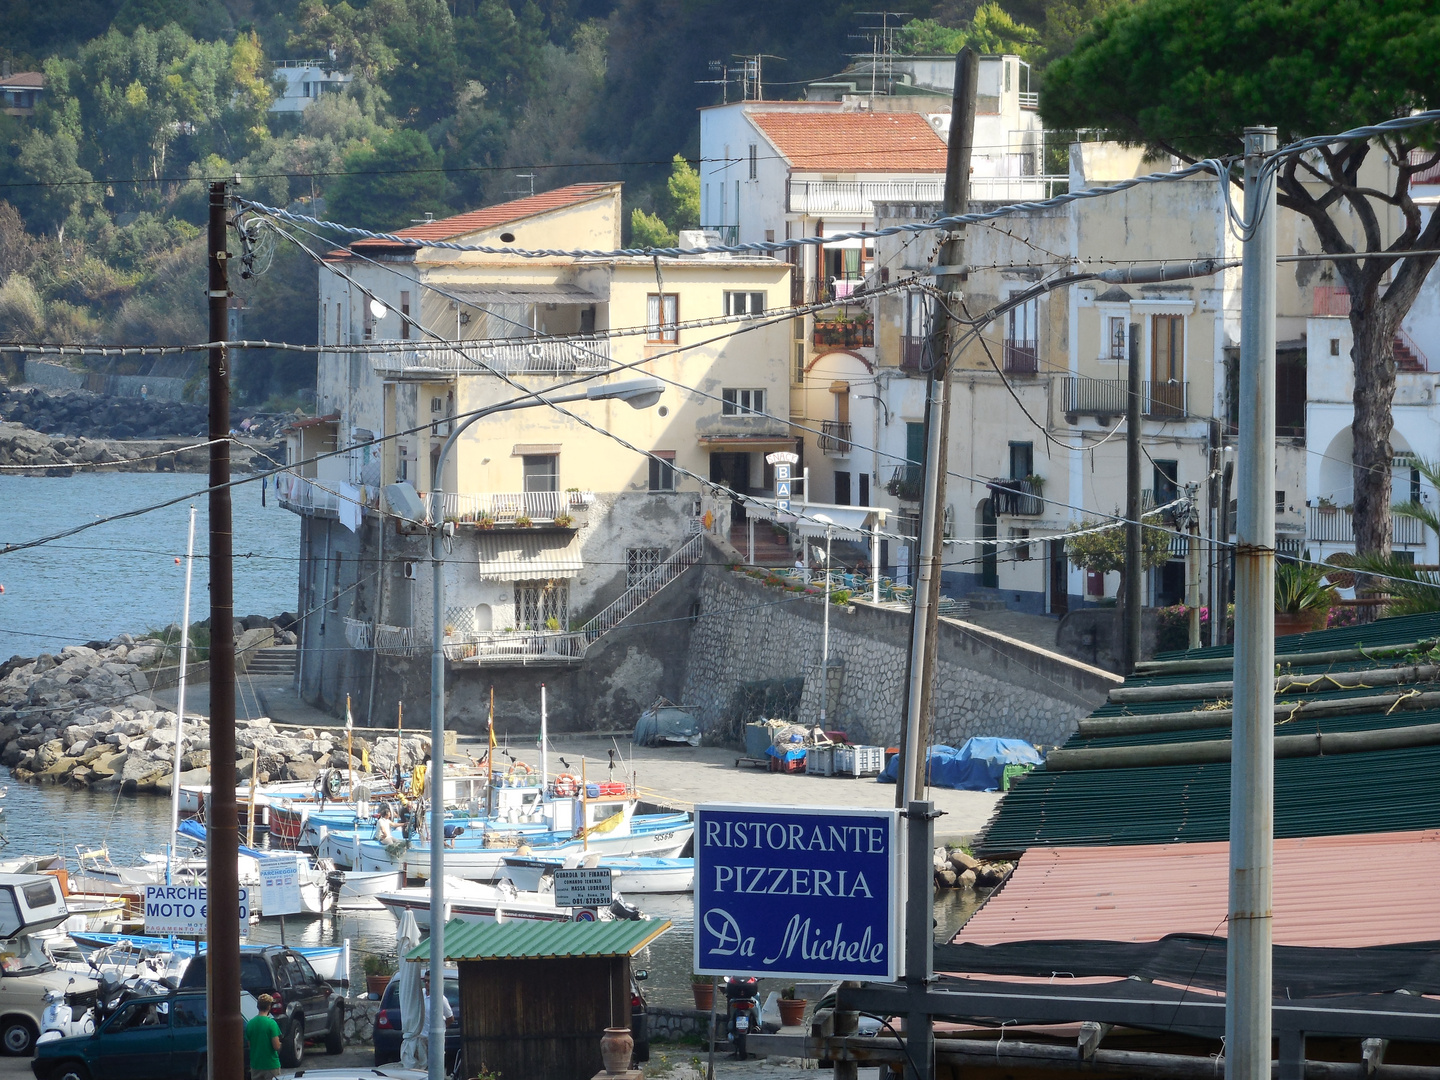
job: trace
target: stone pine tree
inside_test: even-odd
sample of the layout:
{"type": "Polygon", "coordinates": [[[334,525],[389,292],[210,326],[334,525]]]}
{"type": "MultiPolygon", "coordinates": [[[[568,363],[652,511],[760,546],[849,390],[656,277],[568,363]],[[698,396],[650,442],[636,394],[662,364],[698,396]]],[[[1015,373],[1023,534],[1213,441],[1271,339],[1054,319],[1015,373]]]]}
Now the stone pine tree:
{"type": "MultiPolygon", "coordinates": [[[[1245,125],[1275,125],[1280,145],[1303,137],[1367,125],[1440,104],[1440,3],[1435,0],[1152,0],[1108,12],[1043,74],[1040,109],[1048,128],[1089,129],[1189,161],[1238,153],[1245,125]]],[[[1425,217],[1411,195],[1411,178],[1440,162],[1433,125],[1365,141],[1333,144],[1316,152],[1288,157],[1277,176],[1279,204],[1306,217],[1326,254],[1369,253],[1367,257],[1335,260],[1333,269],[1350,294],[1354,381],[1354,523],[1357,552],[1387,554],[1391,545],[1391,409],[1395,387],[1394,336],[1437,257],[1426,252],[1440,248],[1440,214],[1425,217]]]]}

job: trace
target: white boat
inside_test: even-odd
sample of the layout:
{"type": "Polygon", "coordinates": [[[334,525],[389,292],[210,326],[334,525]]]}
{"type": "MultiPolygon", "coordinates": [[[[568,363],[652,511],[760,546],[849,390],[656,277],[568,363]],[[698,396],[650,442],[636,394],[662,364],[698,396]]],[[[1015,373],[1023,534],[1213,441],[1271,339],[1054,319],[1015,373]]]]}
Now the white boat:
{"type": "MultiPolygon", "coordinates": [[[[204,944],[153,936],[89,933],[71,933],[71,940],[87,957],[97,951],[125,945],[138,950],[146,950],[150,956],[158,957],[172,953],[184,958],[193,957],[197,948],[204,952],[204,944]]],[[[348,939],[340,946],[289,946],[293,951],[305,957],[321,978],[331,983],[348,986],[351,954],[350,944],[348,939]]],[[[252,951],[267,947],[257,944],[241,944],[241,951],[252,951]]]]}
{"type": "MultiPolygon", "coordinates": [[[[576,909],[556,906],[553,894],[521,893],[508,882],[488,885],[446,875],[444,897],[446,918],[478,923],[520,921],[549,922],[570,921],[576,909]]],[[[430,922],[430,889],[426,886],[414,886],[380,894],[376,899],[399,919],[407,909],[413,914],[422,932],[428,933],[430,922]]]]}
{"type": "Polygon", "coordinates": [[[690,858],[660,858],[644,856],[572,855],[565,857],[508,854],[503,857],[503,872],[520,890],[544,892],[553,889],[554,872],[560,868],[594,867],[610,869],[612,891],[619,895],[686,893],[694,890],[694,860],[690,858]]]}
{"type": "Polygon", "coordinates": [[[333,906],[340,909],[375,909],[381,906],[376,898],[380,895],[406,886],[398,871],[363,872],[350,869],[335,869],[327,872],[327,882],[333,906]]]}

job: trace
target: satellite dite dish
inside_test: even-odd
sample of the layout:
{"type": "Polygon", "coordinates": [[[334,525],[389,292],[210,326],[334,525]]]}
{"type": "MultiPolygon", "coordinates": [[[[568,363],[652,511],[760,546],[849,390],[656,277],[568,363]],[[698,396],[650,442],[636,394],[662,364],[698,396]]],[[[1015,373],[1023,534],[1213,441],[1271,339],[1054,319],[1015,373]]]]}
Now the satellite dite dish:
{"type": "Polygon", "coordinates": [[[369,308],[374,318],[379,319],[385,318],[388,313],[388,309],[384,303],[377,298],[372,297],[369,301],[369,308]]]}

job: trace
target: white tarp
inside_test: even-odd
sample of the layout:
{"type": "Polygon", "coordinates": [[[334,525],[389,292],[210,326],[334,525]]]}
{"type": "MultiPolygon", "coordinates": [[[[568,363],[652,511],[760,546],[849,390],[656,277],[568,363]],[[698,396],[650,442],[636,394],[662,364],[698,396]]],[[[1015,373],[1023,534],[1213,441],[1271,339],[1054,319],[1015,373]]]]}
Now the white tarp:
{"type": "Polygon", "coordinates": [[[398,927],[398,953],[400,957],[400,985],[399,992],[402,1024],[401,1065],[406,1068],[424,1069],[428,1067],[428,1038],[424,1030],[424,996],[422,986],[421,963],[403,959],[420,943],[421,934],[413,913],[407,909],[403,914],[398,927]]]}

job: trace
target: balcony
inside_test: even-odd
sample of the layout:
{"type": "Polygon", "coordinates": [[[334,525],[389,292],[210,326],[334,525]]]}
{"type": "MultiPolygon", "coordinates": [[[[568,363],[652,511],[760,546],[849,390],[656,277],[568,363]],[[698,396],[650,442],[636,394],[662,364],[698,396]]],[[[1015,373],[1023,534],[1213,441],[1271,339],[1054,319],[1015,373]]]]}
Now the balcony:
{"type": "Polygon", "coordinates": [[[943,198],[944,176],[937,176],[932,179],[914,180],[849,181],[790,181],[787,192],[787,209],[792,212],[824,216],[838,215],[872,216],[874,202],[938,202],[943,198]]]}
{"type": "Polygon", "coordinates": [[[824,453],[839,456],[848,456],[852,450],[851,433],[851,423],[847,421],[821,421],[821,433],[818,440],[819,449],[824,453]]]}
{"type": "Polygon", "coordinates": [[[402,348],[372,354],[374,370],[378,375],[391,377],[502,373],[508,375],[565,375],[608,372],[611,367],[611,345],[608,336],[554,339],[517,339],[512,342],[489,340],[461,349],[449,347],[425,348],[402,348]]]}
{"type": "MultiPolygon", "coordinates": [[[[1064,411],[1069,414],[1108,416],[1118,417],[1126,412],[1129,384],[1127,379],[1105,379],[1067,376],[1064,380],[1064,411]]],[[[1188,382],[1153,383],[1146,381],[1141,384],[1141,405],[1144,418],[1163,421],[1185,419],[1188,414],[1188,382]]]]}
{"type": "Polygon", "coordinates": [[[493,665],[504,666],[523,665],[572,664],[580,662],[593,637],[582,631],[538,631],[519,630],[447,635],[442,648],[446,659],[453,662],[482,666],[493,665]]]}
{"type": "Polygon", "coordinates": [[[1023,478],[994,478],[988,482],[987,487],[994,503],[996,513],[1015,516],[1039,516],[1044,513],[1045,503],[1042,497],[1042,483],[1023,478]]]}
{"type": "MultiPolygon", "coordinates": [[[[1350,509],[1309,507],[1308,514],[1307,541],[1316,542],[1354,544],[1353,513],[1350,509]]],[[[1406,546],[1422,547],[1426,544],[1424,524],[1413,518],[1392,514],[1392,535],[1394,544],[1406,546]]]]}
{"type": "Polygon", "coordinates": [[[919,465],[905,465],[896,468],[891,478],[886,485],[886,493],[905,501],[918,501],[922,493],[922,471],[919,465]]]}
{"type": "Polygon", "coordinates": [[[812,343],[816,348],[827,347],[857,348],[874,346],[874,321],[836,320],[824,320],[816,318],[812,335],[812,343]]]}
{"type": "Polygon", "coordinates": [[[1005,373],[1031,375],[1039,372],[1038,346],[1036,341],[1006,340],[1003,344],[1003,363],[1005,373]]]}
{"type": "Polygon", "coordinates": [[[318,481],[287,472],[275,475],[275,487],[278,501],[282,508],[304,515],[337,517],[341,500],[337,490],[340,481],[318,481]]]}
{"type": "MultiPolygon", "coordinates": [[[[572,519],[594,497],[582,492],[520,492],[475,494],[446,492],[443,496],[443,520],[483,527],[512,526],[522,519],[533,525],[555,524],[561,518],[561,527],[570,527],[564,519],[572,519]]],[[[435,493],[425,495],[427,512],[434,521],[432,505],[435,493]]]]}
{"type": "Polygon", "coordinates": [[[914,336],[906,334],[901,337],[901,357],[900,368],[905,371],[918,373],[922,371],[922,366],[927,340],[924,336],[914,336]]]}

